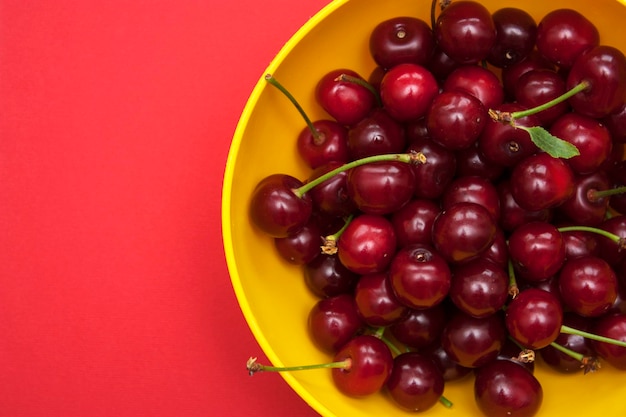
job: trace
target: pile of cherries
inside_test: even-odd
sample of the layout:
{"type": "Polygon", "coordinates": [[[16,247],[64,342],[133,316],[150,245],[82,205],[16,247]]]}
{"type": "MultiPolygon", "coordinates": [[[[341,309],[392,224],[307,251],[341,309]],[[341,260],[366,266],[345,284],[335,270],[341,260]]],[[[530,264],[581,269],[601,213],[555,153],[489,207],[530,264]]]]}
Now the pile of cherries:
{"type": "MultiPolygon", "coordinates": [[[[303,268],[305,284],[319,299],[312,308],[307,322],[313,343],[335,357],[328,365],[339,390],[350,396],[365,396],[382,391],[402,408],[421,411],[448,400],[442,396],[445,382],[473,374],[477,407],[489,416],[535,414],[542,403],[543,390],[533,371],[535,354],[549,366],[565,373],[596,371],[601,361],[626,370],[626,214],[624,145],[626,141],[626,59],[620,50],[601,43],[597,28],[581,14],[571,9],[555,9],[537,22],[521,8],[503,8],[492,13],[476,1],[455,1],[444,5],[430,23],[406,15],[381,22],[372,32],[368,43],[376,68],[367,78],[345,67],[330,72],[317,82],[316,99],[330,117],[312,122],[279,82],[269,75],[266,80],[283,91],[295,104],[308,124],[296,140],[300,157],[311,169],[310,178],[298,179],[286,174],[274,174],[260,181],[251,198],[250,215],[254,225],[272,237],[280,257],[303,268]]],[[[249,373],[285,369],[261,365],[252,359],[248,364],[249,373]]]]}

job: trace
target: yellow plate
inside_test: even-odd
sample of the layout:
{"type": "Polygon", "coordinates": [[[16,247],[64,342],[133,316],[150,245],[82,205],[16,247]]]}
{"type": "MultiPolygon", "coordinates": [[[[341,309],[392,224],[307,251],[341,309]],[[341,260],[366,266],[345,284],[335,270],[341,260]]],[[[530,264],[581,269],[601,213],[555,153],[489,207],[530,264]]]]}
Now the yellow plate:
{"type": "MultiPolygon", "coordinates": [[[[223,182],[222,221],[224,247],[233,287],[249,327],[269,359],[277,366],[324,362],[331,358],[316,349],[309,340],[306,328],[307,314],[316,300],[308,291],[303,281],[301,269],[280,260],[270,239],[253,228],[248,217],[249,198],[258,181],[269,174],[287,173],[305,180],[309,172],[296,153],[295,138],[304,126],[302,119],[285,97],[263,80],[264,73],[273,73],[294,95],[313,119],[327,117],[314,102],[314,87],[318,79],[330,69],[350,68],[367,77],[375,66],[368,52],[368,35],[377,23],[385,19],[403,15],[417,16],[429,22],[430,0],[338,0],[331,3],[312,18],[288,41],[259,79],[242,114],[232,142],[223,182]]],[[[544,400],[539,416],[585,416],[622,417],[626,410],[626,375],[606,365],[596,374],[559,375],[538,363],[536,374],[544,389],[544,400]]],[[[407,415],[381,394],[365,399],[346,398],[334,388],[329,370],[315,370],[281,374],[290,386],[322,416],[402,416],[407,415]]],[[[522,1],[493,0],[481,2],[493,11],[502,7],[513,6],[525,9],[538,20],[549,11],[561,7],[576,8],[597,25],[602,43],[612,45],[626,52],[626,38],[621,34],[626,21],[626,2],[614,0],[532,0],[522,1]]],[[[480,414],[474,403],[472,386],[471,378],[447,384],[444,395],[455,403],[452,411],[438,405],[427,411],[429,416],[472,416],[480,414]]],[[[271,373],[255,376],[261,385],[264,378],[280,377],[271,373]]]]}

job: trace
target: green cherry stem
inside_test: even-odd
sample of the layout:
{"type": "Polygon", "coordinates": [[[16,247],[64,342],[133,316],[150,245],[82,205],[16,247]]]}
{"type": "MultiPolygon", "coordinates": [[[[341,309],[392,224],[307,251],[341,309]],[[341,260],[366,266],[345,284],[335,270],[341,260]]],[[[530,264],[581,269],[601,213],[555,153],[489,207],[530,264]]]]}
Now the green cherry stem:
{"type": "Polygon", "coordinates": [[[626,249],[626,239],[614,234],[610,232],[596,227],[586,226],[566,226],[558,228],[559,232],[578,231],[589,232],[598,234],[607,238],[614,242],[618,245],[620,250],[626,249]]]}
{"type": "Polygon", "coordinates": [[[626,192],[626,186],[619,186],[621,187],[610,188],[612,189],[600,190],[590,189],[587,194],[588,199],[593,202],[605,197],[609,197],[613,195],[621,194],[626,192]]]}
{"type": "Polygon", "coordinates": [[[246,367],[250,376],[251,376],[258,372],[278,372],[297,371],[315,369],[326,369],[331,368],[350,369],[352,365],[352,359],[346,359],[342,361],[319,364],[297,366],[285,367],[274,367],[276,366],[263,365],[257,362],[257,358],[252,357],[247,360],[246,367]]]}
{"type": "Polygon", "coordinates": [[[344,223],[340,229],[336,233],[326,236],[322,238],[323,244],[321,247],[322,253],[329,255],[333,255],[337,253],[337,242],[339,238],[348,226],[354,217],[354,214],[348,216],[348,217],[344,219],[344,223]]]}
{"type": "Polygon", "coordinates": [[[512,298],[512,299],[516,298],[519,293],[519,288],[517,284],[516,277],[513,265],[513,263],[510,259],[508,262],[508,274],[509,280],[508,293],[512,298]]]}
{"type": "Polygon", "coordinates": [[[413,164],[417,165],[426,163],[426,158],[424,154],[420,152],[411,152],[413,153],[391,154],[383,154],[366,157],[349,162],[338,167],[310,181],[298,188],[293,190],[297,197],[301,197],[313,188],[336,175],[340,173],[359,166],[375,162],[394,161],[413,164]]]}
{"type": "Polygon", "coordinates": [[[270,84],[276,88],[285,95],[298,111],[303,118],[305,122],[311,133],[315,139],[320,139],[321,134],[315,126],[304,110],[293,95],[271,74],[265,74],[265,80],[270,84]]]}
{"type": "Polygon", "coordinates": [[[626,342],[593,334],[577,329],[565,325],[561,325],[561,333],[581,336],[589,339],[614,345],[622,347],[626,347],[626,342]]]}

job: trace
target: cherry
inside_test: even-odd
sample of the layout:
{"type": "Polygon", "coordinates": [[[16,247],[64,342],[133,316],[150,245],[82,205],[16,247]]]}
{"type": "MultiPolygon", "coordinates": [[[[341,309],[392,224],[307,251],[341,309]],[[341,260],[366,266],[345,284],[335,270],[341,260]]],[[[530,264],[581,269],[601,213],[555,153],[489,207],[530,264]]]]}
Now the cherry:
{"type": "Polygon", "coordinates": [[[469,202],[479,204],[486,208],[495,220],[498,221],[500,217],[500,201],[498,192],[495,186],[492,182],[485,178],[477,176],[463,176],[455,178],[444,192],[441,198],[441,207],[445,210],[460,202],[469,202]]]}
{"type": "Polygon", "coordinates": [[[471,1],[455,1],[447,6],[438,17],[434,28],[435,38],[443,51],[453,60],[463,64],[470,64],[477,63],[487,58],[490,51],[496,40],[496,28],[488,8],[477,2],[471,1]]]}
{"type": "Polygon", "coordinates": [[[569,165],[562,158],[555,158],[545,153],[537,153],[526,158],[514,166],[510,176],[511,193],[516,202],[523,208],[533,211],[556,207],[571,197],[574,191],[574,175],[569,165]]]}
{"type": "Polygon", "coordinates": [[[397,341],[411,348],[420,349],[431,345],[438,341],[447,319],[447,314],[445,306],[441,303],[430,308],[422,309],[409,309],[408,313],[400,319],[389,326],[389,331],[397,341]]]}
{"type": "Polygon", "coordinates": [[[349,157],[347,142],[348,133],[346,128],[335,121],[322,119],[312,122],[310,126],[302,130],[297,139],[297,147],[298,153],[309,167],[314,169],[331,161],[343,162],[347,162],[349,157]]]}
{"type": "Polygon", "coordinates": [[[599,256],[613,266],[619,264],[622,260],[626,258],[626,250],[624,250],[624,244],[623,239],[626,238],[626,216],[620,215],[605,219],[598,227],[600,229],[606,232],[608,232],[619,238],[619,240],[611,239],[600,235],[597,240],[599,247],[599,256]]]}
{"type": "Polygon", "coordinates": [[[311,292],[315,295],[321,298],[332,297],[337,295],[349,293],[351,294],[360,276],[346,268],[340,261],[337,255],[327,255],[319,256],[303,266],[303,275],[305,283],[311,292]]]}
{"type": "Polygon", "coordinates": [[[509,179],[502,179],[496,186],[499,195],[501,212],[499,225],[506,232],[511,232],[521,225],[531,221],[540,221],[547,222],[551,220],[553,214],[551,209],[530,210],[521,207],[513,197],[511,190],[511,185],[509,179]]]}
{"type": "Polygon", "coordinates": [[[480,318],[494,314],[504,306],[508,298],[508,286],[509,282],[507,271],[502,267],[482,257],[457,266],[453,269],[452,282],[449,294],[451,301],[463,312],[474,317],[480,318]]]}
{"type": "Polygon", "coordinates": [[[509,99],[514,99],[514,94],[516,83],[522,75],[529,71],[537,69],[547,69],[554,70],[557,68],[547,60],[534,48],[525,58],[518,62],[502,69],[501,72],[502,83],[505,94],[509,99]]]}
{"type": "Polygon", "coordinates": [[[385,385],[391,373],[393,366],[393,358],[387,345],[378,338],[372,335],[361,335],[353,338],[340,349],[335,356],[334,361],[339,362],[346,361],[351,365],[347,367],[332,368],[333,381],[344,394],[355,397],[361,397],[373,394],[380,391],[385,385]]]}
{"type": "Polygon", "coordinates": [[[429,346],[419,351],[429,356],[442,373],[445,382],[459,380],[471,373],[473,368],[464,367],[455,362],[451,358],[443,348],[440,343],[434,343],[429,346]]]}
{"type": "Polygon", "coordinates": [[[467,93],[460,91],[448,91],[437,95],[433,100],[427,114],[427,127],[432,139],[448,149],[455,150],[464,149],[472,146],[478,137],[487,121],[487,111],[479,99],[467,93]]]}
{"type": "Polygon", "coordinates": [[[366,274],[384,271],[390,263],[396,250],[397,243],[393,226],[388,219],[380,215],[362,214],[354,218],[347,226],[340,236],[337,242],[338,255],[341,262],[350,270],[359,274],[366,274]]]}
{"type": "Polygon", "coordinates": [[[496,30],[496,40],[487,57],[487,62],[496,67],[501,68],[511,66],[524,59],[534,48],[537,32],[537,24],[531,15],[524,10],[513,7],[506,7],[497,10],[491,14],[496,30]]]}
{"type": "Polygon", "coordinates": [[[350,126],[356,123],[369,114],[376,104],[376,99],[371,90],[359,83],[348,80],[341,79],[341,76],[345,74],[355,79],[365,81],[359,74],[352,70],[342,68],[333,70],[325,74],[318,82],[315,91],[315,96],[317,101],[326,112],[340,124],[350,126]]]}
{"type": "Polygon", "coordinates": [[[437,81],[430,71],[421,65],[410,63],[406,63],[397,65],[387,71],[381,82],[380,89],[380,96],[384,107],[391,116],[398,121],[405,122],[423,117],[429,108],[432,101],[439,93],[439,87],[437,81]]]}
{"type": "Polygon", "coordinates": [[[518,274],[528,281],[535,282],[546,280],[558,272],[565,261],[565,245],[560,231],[551,223],[534,221],[520,225],[509,235],[509,253],[512,264],[518,274]]]}
{"type": "Polygon", "coordinates": [[[413,352],[405,352],[395,357],[391,374],[386,384],[387,391],[394,402],[403,408],[412,411],[424,411],[431,408],[439,401],[444,390],[444,379],[441,371],[429,357],[419,353],[413,352]]]}
{"type": "MultiPolygon", "coordinates": [[[[626,342],[626,314],[609,314],[597,319],[592,327],[593,333],[599,336],[605,337],[624,342],[626,342]]],[[[611,365],[621,370],[626,370],[626,347],[614,344],[596,340],[592,340],[591,344],[593,348],[601,358],[611,365]]]]}
{"type": "Polygon", "coordinates": [[[508,305],[505,316],[505,324],[510,336],[521,345],[529,349],[540,349],[552,343],[558,336],[562,328],[563,312],[560,301],[555,295],[540,289],[529,288],[520,292],[508,305]]]}
{"type": "Polygon", "coordinates": [[[361,276],[357,283],[354,294],[358,313],[366,324],[374,327],[387,326],[399,320],[408,313],[408,309],[404,304],[400,303],[394,293],[387,274],[383,272],[381,273],[374,273],[361,276]]]}
{"type": "MultiPolygon", "coordinates": [[[[509,261],[508,246],[507,237],[504,231],[501,227],[497,227],[496,234],[493,242],[482,254],[481,259],[488,260],[504,268],[508,266],[509,261]]],[[[471,260],[467,262],[471,262],[471,260]]]]}
{"type": "Polygon", "coordinates": [[[413,199],[391,215],[391,221],[395,231],[399,248],[412,244],[431,244],[432,240],[432,226],[436,217],[440,213],[440,208],[434,201],[427,199],[413,199]]]}
{"type": "Polygon", "coordinates": [[[451,283],[451,274],[450,269],[445,259],[429,246],[425,245],[413,244],[400,249],[393,258],[389,268],[389,276],[392,287],[400,302],[411,308],[420,309],[431,308],[441,303],[447,297],[451,283]]]}
{"type": "Polygon", "coordinates": [[[441,344],[452,360],[462,366],[469,368],[476,368],[484,365],[496,358],[506,338],[506,330],[501,315],[494,314],[481,318],[473,317],[461,312],[456,312],[448,321],[442,333],[441,344]]]}
{"type": "Polygon", "coordinates": [[[322,234],[321,229],[315,220],[311,220],[296,232],[284,237],[274,239],[274,244],[281,257],[290,263],[296,265],[303,265],[312,261],[321,253],[320,248],[320,243],[322,234]]]}
{"type": "Polygon", "coordinates": [[[567,90],[571,90],[578,86],[582,86],[581,91],[569,98],[569,103],[576,112],[594,118],[603,118],[616,111],[623,105],[626,92],[626,58],[621,51],[613,47],[605,45],[599,45],[579,56],[569,72],[566,81],[567,90]]]}
{"type": "Polygon", "coordinates": [[[413,169],[409,164],[391,161],[367,164],[351,169],[348,174],[347,181],[347,193],[360,211],[370,214],[386,215],[398,210],[412,198],[415,188],[415,183],[413,169]]]}
{"type": "Polygon", "coordinates": [[[565,247],[566,255],[566,259],[571,259],[579,257],[591,255],[595,256],[599,254],[597,238],[594,233],[576,230],[570,231],[561,231],[565,247]]]}
{"type": "Polygon", "coordinates": [[[448,56],[441,48],[436,42],[434,49],[433,54],[429,62],[426,66],[431,72],[437,80],[444,82],[450,74],[457,68],[462,65],[448,56]]]}
{"type": "Polygon", "coordinates": [[[607,128],[610,132],[614,142],[621,143],[626,143],[626,102],[624,102],[619,108],[603,118],[602,122],[607,128]]]}
{"type": "Polygon", "coordinates": [[[365,324],[358,313],[356,304],[354,298],[351,294],[341,294],[318,300],[311,309],[308,315],[307,325],[310,337],[317,347],[326,352],[335,353],[349,341],[365,328],[365,324]]]}
{"type": "Polygon", "coordinates": [[[394,153],[403,151],[406,145],[403,127],[391,117],[385,110],[377,108],[349,129],[347,141],[348,150],[350,159],[357,159],[373,155],[394,153]]]}
{"type": "MultiPolygon", "coordinates": [[[[347,189],[347,182],[348,172],[344,171],[337,174],[313,188],[309,191],[309,195],[312,200],[315,209],[330,216],[341,217],[347,216],[353,214],[358,210],[353,200],[349,197],[347,189]]],[[[343,165],[341,162],[330,162],[313,170],[308,180],[308,182],[343,165]]]]}
{"type": "MultiPolygon", "coordinates": [[[[456,173],[458,177],[469,176],[478,176],[494,182],[501,177],[504,171],[504,167],[487,160],[487,159],[478,147],[478,141],[472,146],[455,152],[456,156],[456,173]]],[[[488,119],[487,124],[492,122],[488,119]]]]}
{"type": "Polygon", "coordinates": [[[584,317],[597,317],[606,313],[613,305],[616,299],[618,290],[618,283],[615,273],[610,265],[601,258],[593,256],[586,256],[567,260],[559,273],[559,286],[562,301],[570,310],[584,317]]]}
{"type": "MultiPolygon", "coordinates": [[[[543,104],[560,96],[566,92],[566,85],[565,80],[562,75],[553,70],[547,69],[533,69],[521,75],[515,84],[514,93],[515,100],[523,107],[530,108],[543,104]]],[[[569,106],[567,102],[563,101],[547,109],[540,111],[535,115],[541,125],[546,126],[551,125],[558,118],[564,114],[569,110],[569,106]]]]}
{"type": "Polygon", "coordinates": [[[430,27],[427,23],[420,19],[408,16],[398,16],[381,22],[372,30],[369,40],[369,53],[380,68],[388,69],[403,63],[413,63],[423,65],[429,61],[434,49],[434,36],[430,27]]]}
{"type": "Polygon", "coordinates": [[[571,221],[579,225],[590,226],[597,226],[606,218],[609,202],[609,197],[597,197],[597,193],[610,188],[610,182],[607,174],[603,171],[598,171],[588,175],[576,176],[574,184],[574,192],[571,198],[567,200],[558,207],[557,211],[571,221]]]}
{"type": "MultiPolygon", "coordinates": [[[[510,338],[507,338],[504,343],[496,359],[497,360],[506,360],[523,367],[529,372],[534,373],[535,367],[535,359],[536,355],[534,351],[520,347],[519,345],[510,338]]],[[[475,373],[480,369],[479,368],[475,370],[475,373]]]]}
{"type": "Polygon", "coordinates": [[[457,162],[455,152],[437,143],[429,138],[421,138],[423,139],[413,141],[407,148],[407,152],[420,152],[428,156],[428,163],[413,166],[416,184],[414,196],[417,198],[430,199],[435,199],[441,196],[455,176],[457,162]]]}
{"type": "Polygon", "coordinates": [[[578,174],[589,174],[599,169],[609,156],[612,150],[612,139],[609,131],[601,122],[596,119],[571,112],[563,115],[556,120],[549,129],[551,134],[576,146],[581,154],[566,160],[574,172],[578,174]]]}
{"type": "Polygon", "coordinates": [[[480,368],[476,373],[474,384],[474,395],[477,406],[485,416],[494,417],[505,417],[513,415],[521,417],[532,417],[538,412],[543,401],[543,390],[538,380],[532,373],[510,361],[504,360],[495,360],[480,368]]]}
{"type": "MultiPolygon", "coordinates": [[[[581,371],[584,369],[579,359],[567,353],[564,353],[562,348],[566,348],[586,357],[592,357],[595,353],[592,348],[590,340],[582,336],[561,333],[554,342],[557,346],[553,344],[546,346],[538,351],[544,362],[557,371],[565,373],[573,373],[581,371]]],[[[571,312],[565,312],[563,319],[563,324],[586,331],[591,329],[591,320],[571,312]]]]}
{"type": "Polygon", "coordinates": [[[457,91],[463,91],[477,98],[487,110],[502,104],[504,97],[504,91],[499,79],[493,72],[488,69],[478,65],[462,65],[451,72],[445,80],[442,87],[444,92],[457,91]]]}
{"type": "Polygon", "coordinates": [[[272,174],[259,182],[253,191],[250,206],[250,216],[252,221],[261,231],[275,238],[282,238],[298,231],[309,221],[313,209],[312,201],[308,195],[299,195],[294,191],[303,185],[301,181],[287,174],[272,174]]]}
{"type": "Polygon", "coordinates": [[[456,263],[480,256],[494,241],[497,228],[496,222],[487,208],[473,202],[459,202],[442,211],[433,224],[433,243],[436,250],[449,262],[456,263]]]}
{"type": "Polygon", "coordinates": [[[579,12],[575,10],[567,8],[560,8],[552,11],[546,14],[539,22],[537,28],[536,47],[540,53],[554,64],[566,69],[571,68],[576,58],[584,52],[599,44],[599,33],[595,25],[579,12]]]}

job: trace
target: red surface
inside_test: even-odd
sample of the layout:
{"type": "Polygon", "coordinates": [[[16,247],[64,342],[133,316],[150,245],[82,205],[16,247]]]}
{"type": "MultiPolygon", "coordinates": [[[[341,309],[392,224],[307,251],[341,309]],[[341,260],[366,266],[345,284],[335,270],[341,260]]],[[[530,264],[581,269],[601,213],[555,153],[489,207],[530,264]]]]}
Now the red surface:
{"type": "Polygon", "coordinates": [[[314,412],[276,375],[249,378],[243,366],[250,355],[263,357],[241,314],[228,277],[220,233],[221,181],[230,141],[248,94],[282,44],[328,0],[297,2],[281,0],[223,2],[182,0],[90,1],[42,0],[38,1],[0,1],[0,416],[314,416],[314,412]]]}

